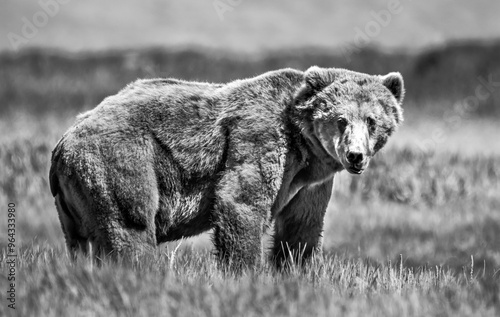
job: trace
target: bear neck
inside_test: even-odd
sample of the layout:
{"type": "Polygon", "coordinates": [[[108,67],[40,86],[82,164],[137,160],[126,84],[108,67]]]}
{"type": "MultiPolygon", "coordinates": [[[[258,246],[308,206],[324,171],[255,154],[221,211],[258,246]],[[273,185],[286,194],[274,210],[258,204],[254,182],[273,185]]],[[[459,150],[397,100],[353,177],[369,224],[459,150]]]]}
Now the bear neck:
{"type": "Polygon", "coordinates": [[[300,107],[296,107],[293,102],[289,107],[289,123],[290,139],[293,144],[292,148],[300,149],[300,153],[295,154],[300,157],[299,161],[301,166],[298,176],[304,185],[324,182],[332,178],[334,174],[343,170],[344,168],[342,164],[328,153],[321,144],[321,143],[315,135],[312,123],[312,111],[300,107]]]}

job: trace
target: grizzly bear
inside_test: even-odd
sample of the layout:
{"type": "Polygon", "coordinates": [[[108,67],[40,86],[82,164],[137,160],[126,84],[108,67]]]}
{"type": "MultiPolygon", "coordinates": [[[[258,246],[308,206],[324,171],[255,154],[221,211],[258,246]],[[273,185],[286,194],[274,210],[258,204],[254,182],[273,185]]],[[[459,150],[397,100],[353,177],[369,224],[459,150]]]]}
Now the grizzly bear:
{"type": "Polygon", "coordinates": [[[196,235],[213,228],[213,241],[219,262],[241,268],[261,264],[263,252],[262,236],[274,221],[274,231],[270,257],[279,267],[292,256],[301,261],[321,252],[323,219],[331,194],[334,175],[344,169],[353,174],[362,174],[375,153],[381,149],[402,120],[403,80],[399,73],[390,73],[384,76],[359,73],[342,69],[312,67],[304,72],[292,69],[272,71],[256,77],[223,84],[192,82],[173,79],[138,80],[115,95],[107,98],[94,109],[78,116],[74,125],[66,132],[53,150],[50,174],[50,185],[68,248],[73,253],[79,249],[87,252],[90,245],[101,254],[123,254],[132,255],[152,250],[160,243],[196,235]]]}

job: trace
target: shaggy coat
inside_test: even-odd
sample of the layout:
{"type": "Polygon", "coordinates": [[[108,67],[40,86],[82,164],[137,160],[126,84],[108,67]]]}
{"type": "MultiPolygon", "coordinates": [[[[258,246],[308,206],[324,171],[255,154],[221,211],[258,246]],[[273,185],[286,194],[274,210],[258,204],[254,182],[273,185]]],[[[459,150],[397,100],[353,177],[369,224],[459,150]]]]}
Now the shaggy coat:
{"type": "Polygon", "coordinates": [[[219,259],[224,263],[242,267],[260,263],[262,255],[262,234],[274,220],[274,233],[271,257],[279,266],[291,253],[304,259],[321,250],[323,219],[331,194],[334,174],[345,168],[354,173],[360,173],[367,164],[358,155],[356,165],[346,157],[355,151],[367,159],[380,149],[402,119],[400,106],[404,90],[401,76],[395,72],[385,76],[372,76],[340,69],[325,69],[313,67],[304,72],[291,69],[272,71],[256,77],[223,84],[200,83],[169,79],[140,80],[129,85],[116,95],[107,98],[96,108],[79,116],[73,126],[66,132],[53,151],[50,173],[50,184],[69,251],[80,249],[86,252],[90,243],[99,253],[130,254],[152,250],[161,243],[195,235],[214,228],[213,240],[219,259]],[[372,131],[363,119],[372,112],[377,130],[372,131]]]}

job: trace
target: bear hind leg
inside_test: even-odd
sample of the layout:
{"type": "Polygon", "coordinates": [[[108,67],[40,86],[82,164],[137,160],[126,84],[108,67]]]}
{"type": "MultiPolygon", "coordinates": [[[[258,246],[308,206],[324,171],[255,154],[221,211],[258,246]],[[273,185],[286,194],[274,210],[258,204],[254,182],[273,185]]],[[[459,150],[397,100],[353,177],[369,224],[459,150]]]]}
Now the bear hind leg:
{"type": "Polygon", "coordinates": [[[89,241],[88,237],[85,237],[80,234],[79,229],[81,227],[81,223],[80,219],[76,215],[74,211],[66,201],[61,193],[56,195],[55,200],[56,207],[61,225],[64,235],[68,252],[71,259],[76,261],[77,254],[81,252],[85,255],[87,255],[89,250],[89,241]]]}

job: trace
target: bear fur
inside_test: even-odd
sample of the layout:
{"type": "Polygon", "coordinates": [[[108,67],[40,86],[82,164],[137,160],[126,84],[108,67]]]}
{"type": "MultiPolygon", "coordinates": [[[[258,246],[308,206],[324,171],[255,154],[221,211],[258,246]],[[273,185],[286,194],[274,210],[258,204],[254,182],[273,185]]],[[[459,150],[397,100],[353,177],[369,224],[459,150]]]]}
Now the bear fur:
{"type": "Polygon", "coordinates": [[[66,132],[53,150],[50,174],[50,185],[68,248],[73,253],[79,249],[87,252],[90,244],[99,253],[132,255],[152,250],[161,243],[195,235],[214,228],[213,241],[220,262],[242,268],[259,264],[263,257],[262,235],[274,221],[273,245],[270,256],[279,267],[292,253],[302,260],[321,252],[323,219],[331,195],[334,174],[344,169],[359,175],[367,166],[370,158],[379,150],[402,121],[403,80],[399,73],[376,76],[341,69],[312,67],[304,72],[292,69],[272,71],[256,77],[223,84],[192,82],[170,79],[137,80],[115,95],[107,98],[94,109],[78,116],[74,125],[66,132]]]}

